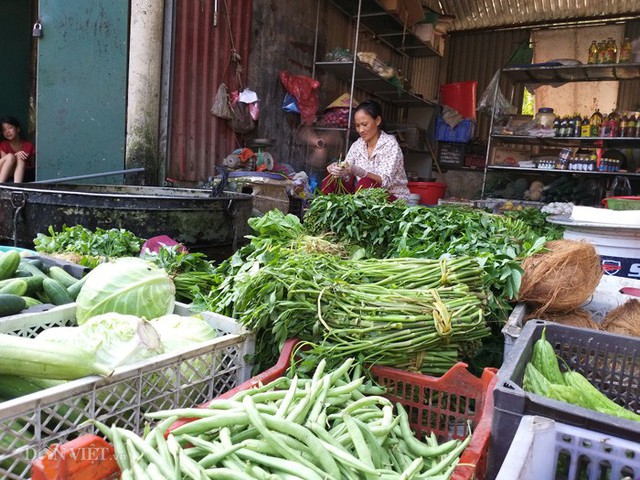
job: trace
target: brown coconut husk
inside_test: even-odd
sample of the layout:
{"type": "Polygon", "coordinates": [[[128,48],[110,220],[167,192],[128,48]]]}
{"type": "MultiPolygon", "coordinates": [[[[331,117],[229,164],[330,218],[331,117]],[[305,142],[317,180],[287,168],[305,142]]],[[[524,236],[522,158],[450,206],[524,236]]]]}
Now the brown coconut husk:
{"type": "Polygon", "coordinates": [[[550,311],[570,311],[576,309],[590,298],[599,282],[602,275],[601,260],[594,247],[589,242],[568,240],[557,240],[548,242],[545,246],[548,250],[525,259],[522,265],[524,272],[519,293],[519,300],[534,305],[538,312],[550,311]]]}
{"type": "Polygon", "coordinates": [[[599,324],[594,321],[590,312],[582,308],[579,308],[565,312],[549,311],[536,311],[526,316],[526,320],[533,319],[541,319],[559,324],[588,329],[600,330],[601,328],[599,324]]]}
{"type": "Polygon", "coordinates": [[[603,330],[613,333],[630,336],[640,337],[640,302],[636,299],[630,299],[622,305],[607,313],[604,319],[602,326],[603,330]]]}

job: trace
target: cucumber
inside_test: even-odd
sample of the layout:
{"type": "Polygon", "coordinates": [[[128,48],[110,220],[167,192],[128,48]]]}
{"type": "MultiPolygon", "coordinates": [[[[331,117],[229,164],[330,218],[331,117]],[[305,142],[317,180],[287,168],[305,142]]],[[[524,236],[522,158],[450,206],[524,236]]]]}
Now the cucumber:
{"type": "Polygon", "coordinates": [[[71,298],[75,301],[80,292],[81,289],[85,282],[86,282],[87,276],[84,277],[78,280],[73,284],[71,286],[67,287],[67,292],[71,298]]]}
{"type": "Polygon", "coordinates": [[[54,265],[49,268],[48,276],[53,279],[57,281],[65,288],[67,288],[76,283],[78,279],[74,277],[62,268],[54,265]]]}
{"type": "Polygon", "coordinates": [[[20,280],[26,281],[27,286],[26,295],[33,296],[37,292],[42,290],[43,281],[45,277],[39,276],[31,276],[27,277],[21,277],[20,280]]]}
{"type": "Polygon", "coordinates": [[[20,264],[21,257],[17,250],[9,250],[0,256],[0,280],[7,279],[13,277],[20,264]]]}
{"type": "Polygon", "coordinates": [[[26,294],[28,286],[27,282],[19,278],[13,279],[7,284],[0,288],[0,294],[11,294],[21,296],[26,294]]]}
{"type": "Polygon", "coordinates": [[[43,281],[43,288],[44,292],[49,298],[54,305],[61,305],[71,303],[73,302],[73,300],[66,290],[58,281],[51,278],[45,278],[43,281]]]}
{"type": "Polygon", "coordinates": [[[23,260],[18,267],[18,271],[26,272],[31,273],[32,276],[40,276],[44,278],[48,278],[45,272],[40,269],[35,265],[28,260],[23,260]]]}
{"type": "Polygon", "coordinates": [[[4,316],[13,315],[18,313],[25,309],[26,305],[25,300],[21,296],[10,294],[0,294],[0,316],[4,316]]]}
{"type": "Polygon", "coordinates": [[[35,298],[28,296],[21,296],[21,298],[25,301],[26,305],[26,308],[28,308],[39,305],[42,305],[42,302],[35,298]]]}
{"type": "Polygon", "coordinates": [[[49,266],[46,265],[41,259],[35,258],[29,258],[25,260],[32,265],[36,266],[36,267],[44,273],[47,274],[49,270],[49,266]]]}

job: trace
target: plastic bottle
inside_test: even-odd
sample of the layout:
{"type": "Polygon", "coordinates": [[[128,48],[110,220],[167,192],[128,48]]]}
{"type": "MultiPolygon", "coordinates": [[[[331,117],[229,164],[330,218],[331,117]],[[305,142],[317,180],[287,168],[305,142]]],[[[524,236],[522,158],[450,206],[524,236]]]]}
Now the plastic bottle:
{"type": "Polygon", "coordinates": [[[627,127],[623,133],[622,131],[622,136],[627,137],[634,137],[637,125],[637,120],[634,114],[632,114],[629,118],[627,123],[627,127]]]}
{"type": "Polygon", "coordinates": [[[590,119],[591,131],[591,136],[599,136],[599,131],[601,126],[603,122],[603,117],[601,113],[600,114],[599,109],[596,109],[594,113],[592,115],[590,119]]]}
{"type": "Polygon", "coordinates": [[[607,136],[614,137],[619,137],[620,135],[621,116],[614,110],[608,115],[609,125],[609,135],[607,136]]]}
{"type": "Polygon", "coordinates": [[[607,48],[606,47],[606,41],[602,41],[597,44],[598,48],[598,52],[597,63],[599,64],[606,63],[607,48]]]}
{"type": "Polygon", "coordinates": [[[573,131],[570,136],[576,137],[580,137],[581,133],[582,119],[580,115],[576,113],[574,116],[574,120],[573,131]]]}
{"type": "Polygon", "coordinates": [[[588,53],[588,59],[587,63],[590,64],[596,64],[598,59],[598,52],[599,54],[598,46],[596,40],[593,40],[589,48],[588,53]]]}
{"type": "Polygon", "coordinates": [[[619,63],[625,63],[631,61],[632,47],[629,37],[625,37],[623,42],[620,48],[619,63]]]}
{"type": "Polygon", "coordinates": [[[628,128],[628,124],[629,118],[624,113],[620,119],[618,131],[616,136],[623,137],[625,136],[625,133],[628,128]]]}
{"type": "MultiPolygon", "coordinates": [[[[560,118],[556,116],[553,122],[553,127],[556,138],[560,136],[560,118]]],[[[634,136],[635,134],[635,129],[634,131],[634,136]]]]}
{"type": "Polygon", "coordinates": [[[582,120],[581,125],[581,129],[580,136],[583,137],[590,137],[591,135],[591,129],[590,125],[589,118],[585,116],[582,120]]]}
{"type": "Polygon", "coordinates": [[[617,59],[617,47],[614,40],[610,36],[606,42],[605,47],[606,51],[605,56],[605,63],[616,63],[617,59]]]}

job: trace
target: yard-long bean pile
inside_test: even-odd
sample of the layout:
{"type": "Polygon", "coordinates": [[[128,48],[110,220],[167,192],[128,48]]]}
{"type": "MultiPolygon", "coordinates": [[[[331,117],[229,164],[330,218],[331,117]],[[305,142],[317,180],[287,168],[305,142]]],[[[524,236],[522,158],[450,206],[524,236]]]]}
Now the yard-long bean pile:
{"type": "Polygon", "coordinates": [[[398,480],[421,479],[442,480],[450,478],[462,452],[470,441],[472,435],[439,443],[433,433],[420,442],[411,431],[407,414],[401,404],[396,405],[381,395],[385,390],[366,383],[358,368],[351,368],[351,359],[334,371],[325,372],[325,364],[321,361],[311,379],[281,377],[262,387],[239,392],[228,400],[213,400],[207,408],[178,409],[157,412],[146,415],[160,422],[142,438],[130,431],[96,422],[97,426],[115,447],[116,456],[124,480],[136,478],[201,479],[214,478],[246,480],[250,479],[327,480],[335,479],[398,480]],[[166,433],[177,418],[194,419],[177,427],[166,433]]]}

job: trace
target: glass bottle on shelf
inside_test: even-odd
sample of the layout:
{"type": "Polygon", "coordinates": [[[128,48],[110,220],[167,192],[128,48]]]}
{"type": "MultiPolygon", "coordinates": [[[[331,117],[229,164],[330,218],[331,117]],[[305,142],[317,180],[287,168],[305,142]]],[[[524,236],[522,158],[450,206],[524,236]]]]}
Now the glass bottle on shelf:
{"type": "Polygon", "coordinates": [[[623,137],[625,136],[625,133],[628,127],[628,122],[629,120],[625,112],[620,119],[618,131],[616,136],[623,137]]]}
{"type": "Polygon", "coordinates": [[[580,136],[583,137],[590,137],[591,135],[591,128],[589,119],[586,115],[582,120],[581,125],[581,129],[580,136]]]}
{"type": "Polygon", "coordinates": [[[636,126],[637,120],[636,115],[632,113],[628,120],[627,124],[627,128],[622,132],[622,136],[627,137],[634,137],[635,135],[636,126]]]}
{"type": "Polygon", "coordinates": [[[606,40],[606,44],[605,63],[616,63],[617,59],[617,47],[614,39],[610,37],[606,40]]]}

